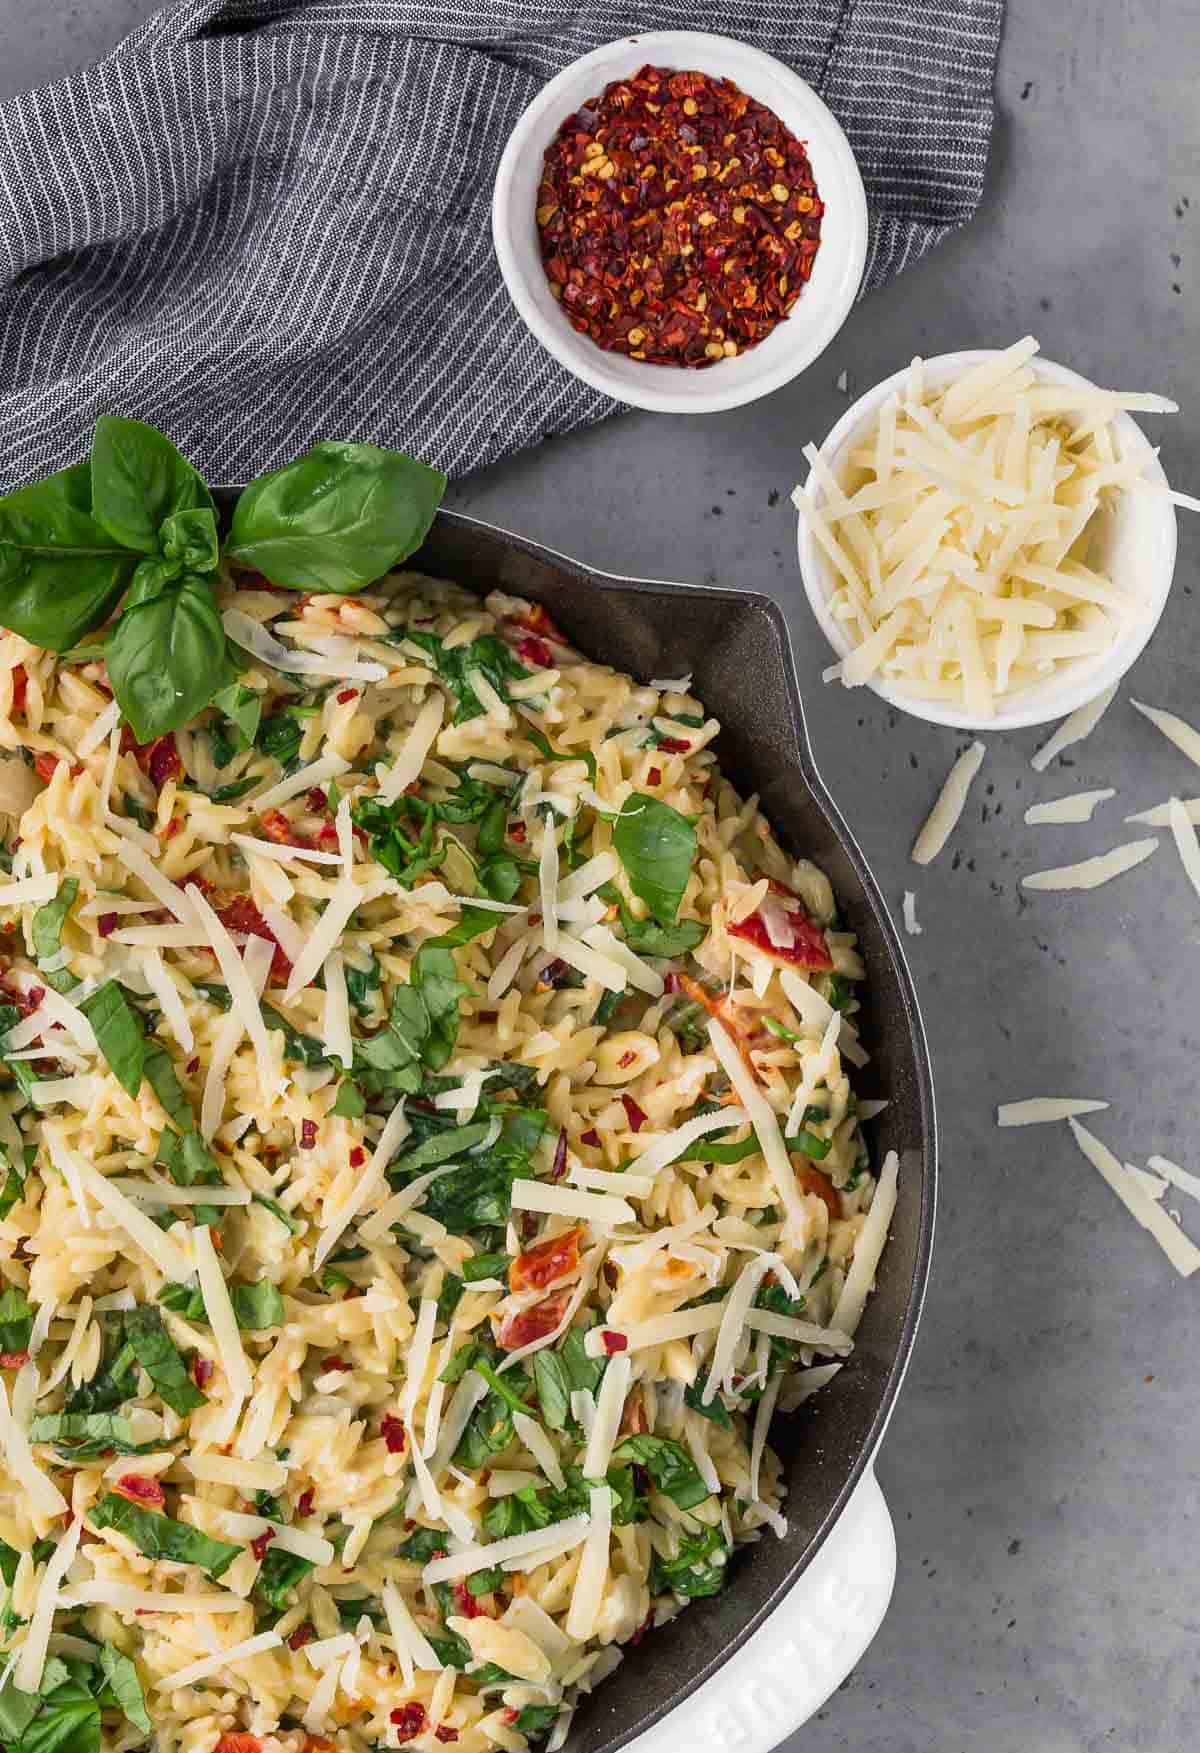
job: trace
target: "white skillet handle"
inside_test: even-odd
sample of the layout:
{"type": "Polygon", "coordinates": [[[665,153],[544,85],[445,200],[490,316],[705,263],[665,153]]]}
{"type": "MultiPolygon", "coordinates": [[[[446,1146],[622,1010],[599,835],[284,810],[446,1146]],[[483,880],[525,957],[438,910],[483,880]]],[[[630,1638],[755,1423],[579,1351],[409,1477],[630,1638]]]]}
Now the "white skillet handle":
{"type": "Polygon", "coordinates": [[[896,1565],[895,1536],[890,1515],[872,1468],[866,1471],[847,1507],[805,1574],[765,1623],[714,1677],[668,1714],[669,1718],[633,1742],[626,1753],[671,1753],[681,1747],[720,1748],[726,1753],[768,1753],[811,1718],[857,1664],[879,1628],[892,1594],[896,1565]]]}

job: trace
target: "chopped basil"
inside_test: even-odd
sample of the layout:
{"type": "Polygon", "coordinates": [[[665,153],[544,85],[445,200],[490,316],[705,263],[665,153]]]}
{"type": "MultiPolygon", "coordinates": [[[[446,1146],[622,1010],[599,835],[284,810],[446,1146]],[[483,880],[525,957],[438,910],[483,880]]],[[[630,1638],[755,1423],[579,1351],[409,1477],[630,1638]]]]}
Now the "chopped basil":
{"type": "Polygon", "coordinates": [[[243,1330],[258,1331],[284,1326],[286,1318],[284,1302],[277,1285],[266,1279],[252,1283],[234,1283],[230,1285],[230,1296],[238,1327],[243,1330]]]}
{"type": "Polygon", "coordinates": [[[100,1649],[99,1665],[116,1702],[128,1720],[143,1734],[150,1735],[152,1727],[145,1703],[145,1697],[135,1664],[131,1658],[112,1645],[105,1645],[100,1649]]]}
{"type": "Polygon", "coordinates": [[[452,952],[443,947],[425,944],[413,959],[410,985],[398,987],[393,994],[388,1024],[375,1035],[355,1041],[354,1066],[357,1081],[369,1091],[387,1090],[414,1093],[421,1087],[423,1068],[440,1072],[453,1053],[459,1030],[459,997],[467,990],[459,980],[452,952]]]}
{"type": "Polygon", "coordinates": [[[146,1558],[200,1566],[216,1581],[242,1552],[244,1547],[204,1535],[199,1529],[143,1507],[116,1493],[106,1493],[88,1512],[92,1524],[101,1529],[110,1528],[127,1536],[146,1558]]]}
{"type": "MultiPolygon", "coordinates": [[[[61,883],[54,898],[40,907],[34,915],[31,926],[32,947],[39,963],[55,957],[60,951],[63,926],[78,893],[78,879],[70,876],[61,883]]],[[[66,967],[57,969],[39,971],[39,976],[58,993],[73,992],[78,982],[66,967]]]]}
{"type": "Polygon", "coordinates": [[[519,663],[503,640],[493,634],[485,634],[471,642],[447,649],[439,636],[419,631],[406,630],[404,636],[407,642],[418,645],[432,657],[435,669],[456,701],[454,724],[462,724],[484,714],[486,710],[471,685],[471,672],[481,673],[503,700],[507,700],[507,682],[524,678],[530,673],[519,663]]]}
{"type": "Polygon", "coordinates": [[[613,1459],[636,1462],[647,1467],[656,1486],[681,1509],[693,1508],[708,1497],[709,1491],[695,1464],[682,1445],[673,1439],[651,1435],[632,1435],[625,1438],[613,1451],[613,1459]]]}
{"type": "Polygon", "coordinates": [[[557,763],[582,761],[586,766],[590,783],[594,786],[597,778],[597,764],[594,754],[588,750],[568,750],[560,752],[554,750],[548,739],[541,731],[526,723],[522,728],[522,735],[534,744],[545,759],[557,763]]]}
{"type": "Polygon", "coordinates": [[[165,1111],[182,1133],[195,1130],[195,1119],[191,1104],[181,1084],[171,1056],[158,1041],[149,1041],[146,1046],[144,1058],[144,1073],[165,1111]]]}
{"type": "Polygon", "coordinates": [[[260,1193],[254,1192],[252,1196],[252,1201],[264,1207],[292,1234],[298,1234],[303,1227],[300,1221],[296,1219],[276,1200],[260,1193]]]}
{"type": "Polygon", "coordinates": [[[17,1355],[27,1351],[34,1321],[34,1311],[21,1289],[9,1284],[0,1296],[0,1354],[17,1355]]]}
{"type": "MultiPolygon", "coordinates": [[[[250,748],[258,735],[262,709],[262,697],[255,689],[235,681],[213,696],[212,705],[226,715],[238,733],[238,739],[233,752],[250,748]]],[[[214,761],[218,768],[228,765],[232,755],[219,760],[214,746],[214,761]]]]}
{"type": "Polygon", "coordinates": [[[24,1197],[24,1176],[11,1160],[4,1146],[0,1143],[0,1167],[4,1172],[4,1183],[0,1195],[0,1221],[7,1217],[13,1208],[24,1197]]]}
{"type": "Polygon", "coordinates": [[[509,1264],[509,1256],[504,1252],[481,1253],[464,1261],[462,1267],[462,1278],[469,1284],[494,1277],[504,1279],[507,1275],[509,1264]]]}
{"type": "Polygon", "coordinates": [[[71,1413],[64,1412],[35,1417],[30,1425],[29,1438],[31,1443],[52,1443],[60,1446],[68,1458],[78,1460],[91,1458],[109,1452],[120,1454],[135,1454],[143,1452],[143,1446],[134,1442],[131,1423],[125,1416],[113,1412],[71,1413]]]}
{"type": "Polygon", "coordinates": [[[561,1709],[556,1705],[527,1705],[518,1711],[514,1726],[516,1730],[528,1739],[538,1739],[548,1735],[558,1718],[561,1709]]]}
{"type": "Polygon", "coordinates": [[[293,1590],[315,1567],[314,1562],[272,1546],[267,1549],[254,1584],[254,1593],[274,1612],[281,1613],[288,1608],[293,1590]]]}
{"type": "Polygon", "coordinates": [[[362,1093],[350,1078],[342,1078],[335,1101],[330,1111],[332,1115],[341,1117],[360,1118],[366,1114],[366,1102],[362,1093]]]}
{"type": "Polygon", "coordinates": [[[467,1588],[472,1597],[476,1598],[492,1593],[502,1585],[506,1573],[501,1565],[493,1568],[475,1572],[467,1578],[467,1588]]]}
{"type": "Polygon", "coordinates": [[[397,1550],[396,1556],[410,1562],[424,1566],[437,1556],[444,1553],[448,1536],[444,1532],[433,1529],[419,1528],[397,1550]]]}
{"type": "Polygon", "coordinates": [[[697,1598],[715,1595],[722,1589],[727,1579],[727,1567],[730,1554],[720,1528],[706,1526],[696,1536],[684,1535],[674,1556],[666,1559],[655,1553],[652,1559],[649,1586],[652,1595],[671,1593],[683,1598],[697,1598]]]}
{"type": "Polygon", "coordinates": [[[379,962],[371,955],[365,968],[347,962],[344,969],[348,998],[359,1013],[369,1012],[372,1008],[372,995],[380,990],[382,973],[379,962]]]}
{"type": "Polygon", "coordinates": [[[138,1364],[150,1377],[161,1398],[174,1411],[182,1416],[206,1403],[206,1397],[193,1381],[183,1358],[166,1329],[158,1309],[152,1306],[142,1306],[125,1314],[123,1326],[124,1337],[138,1364]]]}
{"type": "Polygon", "coordinates": [[[685,1404],[701,1416],[728,1430],[733,1428],[731,1416],[721,1400],[719,1391],[714,1392],[712,1398],[705,1402],[703,1398],[703,1383],[699,1380],[686,1386],[684,1396],[685,1404]]]}
{"type": "Polygon", "coordinates": [[[128,1094],[134,1097],[138,1095],[145,1070],[146,1044],[141,1022],[126,998],[123,990],[116,980],[110,978],[79,1005],[94,1030],[98,1044],[110,1068],[128,1094]]]}

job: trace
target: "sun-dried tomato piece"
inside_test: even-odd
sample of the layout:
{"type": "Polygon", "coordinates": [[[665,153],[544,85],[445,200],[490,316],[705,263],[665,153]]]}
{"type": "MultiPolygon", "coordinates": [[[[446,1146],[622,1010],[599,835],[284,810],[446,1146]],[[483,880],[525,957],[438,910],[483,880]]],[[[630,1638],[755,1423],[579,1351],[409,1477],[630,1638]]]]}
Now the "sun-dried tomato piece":
{"type": "Polygon", "coordinates": [[[512,1292],[533,1289],[544,1289],[563,1280],[577,1278],[580,1268],[582,1229],[573,1228],[549,1239],[522,1253],[514,1259],[509,1268],[509,1285],[512,1292]]]}
{"type": "Polygon", "coordinates": [[[381,1431],[388,1453],[397,1454],[404,1452],[407,1440],[405,1426],[402,1420],[392,1415],[384,1415],[381,1421],[381,1431]]]}
{"type": "MultiPolygon", "coordinates": [[[[275,944],[270,973],[277,982],[283,983],[290,977],[292,965],[275,935],[270,929],[257,906],[248,894],[224,892],[213,890],[209,898],[221,921],[231,933],[263,937],[275,944]]],[[[189,879],[185,887],[190,885],[193,879],[189,879]]]]}
{"type": "Polygon", "coordinates": [[[255,1558],[261,1562],[265,1556],[270,1542],[276,1538],[276,1530],[272,1527],[268,1527],[250,1541],[250,1548],[255,1558]]]}
{"type": "Polygon", "coordinates": [[[0,1368],[7,1369],[20,1369],[29,1361],[29,1354],[28,1350],[0,1353],[0,1368]]]}
{"type": "Polygon", "coordinates": [[[514,1350],[552,1333],[562,1320],[571,1294],[570,1290],[562,1290],[521,1311],[507,1313],[502,1320],[498,1335],[498,1343],[503,1349],[514,1350]]]}
{"type": "Polygon", "coordinates": [[[13,667],[11,674],[12,698],[12,713],[19,713],[24,710],[28,681],[27,673],[23,665],[18,664],[13,667]]]}
{"type": "Polygon", "coordinates": [[[841,1195],[826,1175],[810,1160],[793,1153],[792,1160],[797,1182],[802,1192],[816,1195],[824,1202],[831,1218],[841,1218],[841,1195]]]}
{"type": "Polygon", "coordinates": [[[165,1505],[165,1494],[162,1486],[156,1478],[131,1473],[120,1477],[115,1487],[116,1492],[133,1502],[158,1509],[165,1505]]]}
{"type": "Polygon", "coordinates": [[[517,646],[517,655],[524,664],[542,668],[554,668],[556,663],[554,655],[548,644],[542,639],[532,635],[528,635],[520,640],[517,646]]]}
{"type": "Polygon", "coordinates": [[[232,1732],[220,1736],[213,1753],[261,1753],[261,1742],[258,1737],[248,1732],[232,1732]]]}
{"type": "Polygon", "coordinates": [[[823,931],[810,917],[802,902],[779,884],[771,881],[772,894],[779,898],[774,903],[774,913],[780,931],[791,933],[791,943],[773,943],[761,907],[740,922],[727,927],[729,935],[748,942],[775,962],[791,967],[820,972],[832,970],[833,960],[823,931]]]}
{"type": "Polygon", "coordinates": [[[389,1721],[397,1728],[398,1738],[401,1743],[414,1738],[424,1730],[426,1723],[426,1710],[420,1703],[411,1702],[390,1711],[389,1721]]]}
{"type": "Polygon", "coordinates": [[[280,809],[270,809],[261,814],[260,821],[263,834],[272,841],[281,845],[290,845],[312,850],[313,845],[312,839],[299,831],[288,817],[280,809]]]}

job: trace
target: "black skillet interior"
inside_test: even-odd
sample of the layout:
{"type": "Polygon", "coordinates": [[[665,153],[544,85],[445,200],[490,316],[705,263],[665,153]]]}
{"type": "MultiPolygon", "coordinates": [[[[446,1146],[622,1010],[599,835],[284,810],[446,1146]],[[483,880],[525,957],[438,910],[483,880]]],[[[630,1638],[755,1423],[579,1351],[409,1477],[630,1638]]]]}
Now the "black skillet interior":
{"type": "Polygon", "coordinates": [[[565,1753],[612,1753],[650,1726],[715,1670],[795,1582],[839,1514],[884,1428],[911,1349],[927,1275],[935,1196],[935,1122],[927,1049],[908,970],[878,889],[812,764],[784,618],[771,600],[751,593],[615,579],[470,518],[443,511],[410,567],[484,593],[495,588],[539,601],[582,653],[641,679],[691,672],[696,694],[724,725],[716,747],[722,768],[744,794],[755,791],[786,849],[812,858],[829,875],[848,925],[858,934],[868,973],[862,1024],[872,1063],[858,1079],[862,1093],[888,1097],[891,1106],[871,1127],[877,1160],[888,1147],[901,1152],[900,1190],[892,1231],[850,1363],[819,1396],[794,1416],[776,1419],[771,1440],[784,1461],[788,1482],[788,1534],[780,1541],[769,1535],[743,1554],[723,1595],[693,1603],[680,1617],[627,1651],[623,1663],[577,1714],[565,1753]]]}

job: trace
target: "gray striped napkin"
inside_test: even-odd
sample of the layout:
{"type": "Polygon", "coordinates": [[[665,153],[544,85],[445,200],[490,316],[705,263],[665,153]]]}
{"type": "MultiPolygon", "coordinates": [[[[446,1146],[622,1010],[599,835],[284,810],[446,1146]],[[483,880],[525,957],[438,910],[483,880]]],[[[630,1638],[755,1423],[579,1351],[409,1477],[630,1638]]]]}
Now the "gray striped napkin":
{"type": "Polygon", "coordinates": [[[531,339],[510,304],[491,249],[489,207],[493,176],[509,130],[541,84],[582,52],[638,29],[707,26],[779,55],[820,91],[846,128],[866,181],[872,224],[866,286],[875,288],[972,216],[983,187],[1003,0],[707,0],[704,9],[673,0],[639,11],[634,0],[599,0],[573,11],[550,0],[183,0],[159,13],[92,70],[0,105],[0,487],[39,476],[82,455],[97,412],[133,413],[164,428],[212,482],[239,482],[327,437],[370,439],[413,452],[456,475],[614,412],[616,405],[569,375],[531,339]]]}

